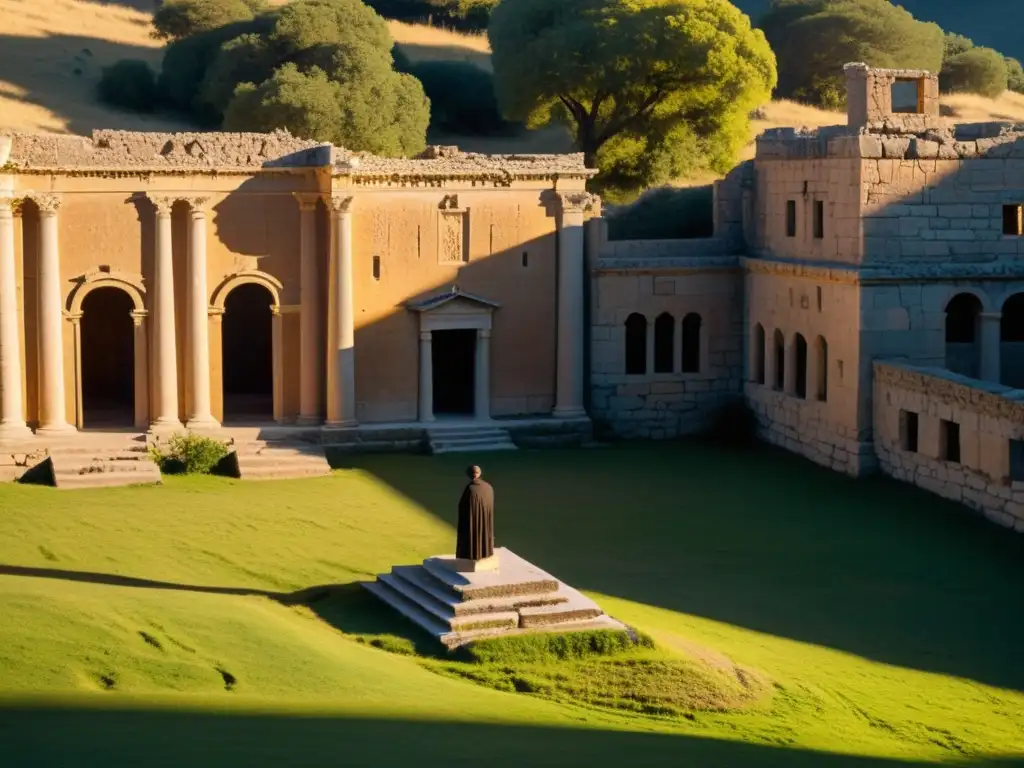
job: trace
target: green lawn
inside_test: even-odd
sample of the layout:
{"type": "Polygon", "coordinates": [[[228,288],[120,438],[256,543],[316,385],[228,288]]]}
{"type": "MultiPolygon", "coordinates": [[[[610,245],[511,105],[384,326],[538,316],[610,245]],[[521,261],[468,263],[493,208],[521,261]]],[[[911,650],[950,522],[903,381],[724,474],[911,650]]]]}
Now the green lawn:
{"type": "Polygon", "coordinates": [[[327,479],[248,484],[219,478],[170,478],[163,487],[61,493],[47,488],[0,485],[0,765],[22,766],[603,765],[783,766],[1018,765],[1024,756],[1024,541],[930,496],[881,479],[855,482],[775,452],[731,456],[693,443],[574,451],[517,452],[483,457],[485,474],[497,487],[497,540],[596,598],[607,612],[651,634],[661,646],[703,664],[742,664],[775,684],[771,699],[747,710],[671,721],[560,704],[436,674],[420,661],[360,645],[353,635],[373,630],[358,589],[342,588],[329,601],[308,602],[316,586],[346,584],[453,547],[453,525],[464,457],[364,456],[327,479]]]}

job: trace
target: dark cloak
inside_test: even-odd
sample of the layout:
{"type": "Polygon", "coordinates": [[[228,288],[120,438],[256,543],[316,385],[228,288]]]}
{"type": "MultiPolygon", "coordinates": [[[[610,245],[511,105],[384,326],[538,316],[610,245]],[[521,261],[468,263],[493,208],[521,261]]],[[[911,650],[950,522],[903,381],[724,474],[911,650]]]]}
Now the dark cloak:
{"type": "Polygon", "coordinates": [[[490,484],[480,479],[473,479],[467,485],[459,502],[456,557],[461,559],[478,560],[492,556],[494,548],[494,491],[490,484]]]}

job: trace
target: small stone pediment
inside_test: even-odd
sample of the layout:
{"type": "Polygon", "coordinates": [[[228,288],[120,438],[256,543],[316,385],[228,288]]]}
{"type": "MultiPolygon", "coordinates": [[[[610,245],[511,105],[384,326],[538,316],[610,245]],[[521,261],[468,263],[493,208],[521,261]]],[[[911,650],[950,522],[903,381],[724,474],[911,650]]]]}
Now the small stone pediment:
{"type": "Polygon", "coordinates": [[[496,302],[473,294],[464,292],[454,285],[451,290],[409,302],[407,306],[411,309],[420,312],[428,312],[435,314],[457,315],[462,314],[479,314],[483,312],[488,312],[501,306],[496,302]]]}

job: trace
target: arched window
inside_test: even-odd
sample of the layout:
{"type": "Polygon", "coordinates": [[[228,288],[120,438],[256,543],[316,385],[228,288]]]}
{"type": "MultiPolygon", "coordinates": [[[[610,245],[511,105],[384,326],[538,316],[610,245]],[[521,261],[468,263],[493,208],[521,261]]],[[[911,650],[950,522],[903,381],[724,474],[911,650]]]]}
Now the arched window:
{"type": "Polygon", "coordinates": [[[647,319],[637,312],[629,315],[625,323],[625,361],[627,374],[645,374],[647,366],[646,353],[647,319]]]}
{"type": "Polygon", "coordinates": [[[773,388],[780,391],[784,390],[785,378],[785,350],[784,337],[781,330],[775,329],[773,336],[773,352],[775,364],[775,379],[772,383],[773,388]]]}
{"type": "Polygon", "coordinates": [[[1000,352],[1001,363],[1000,380],[1003,384],[1016,388],[1024,388],[1024,293],[1018,293],[1009,297],[1003,304],[1000,335],[1001,339],[1000,352]]]}
{"type": "Polygon", "coordinates": [[[763,327],[759,322],[755,326],[752,340],[753,380],[756,383],[764,385],[765,381],[765,332],[763,327]]]}
{"type": "Polygon", "coordinates": [[[818,401],[827,401],[827,382],[828,360],[828,346],[826,341],[822,336],[818,336],[815,342],[816,350],[816,390],[815,394],[818,401]]]}
{"type": "Polygon", "coordinates": [[[795,390],[794,394],[801,399],[806,399],[807,393],[807,377],[808,367],[807,362],[808,350],[806,341],[802,334],[797,333],[794,340],[795,372],[795,390]]]}
{"type": "Polygon", "coordinates": [[[945,360],[947,369],[958,374],[976,378],[979,374],[980,358],[980,345],[978,341],[978,327],[982,305],[980,301],[974,294],[962,293],[953,297],[946,306],[945,335],[946,348],[945,360]]]}
{"type": "Polygon", "coordinates": [[[672,373],[674,368],[674,338],[675,320],[673,316],[666,312],[656,318],[654,328],[654,373],[672,373]]]}
{"type": "Polygon", "coordinates": [[[702,321],[700,315],[696,313],[689,313],[683,318],[682,325],[682,373],[696,373],[700,371],[700,364],[701,352],[700,347],[701,325],[702,321]]]}

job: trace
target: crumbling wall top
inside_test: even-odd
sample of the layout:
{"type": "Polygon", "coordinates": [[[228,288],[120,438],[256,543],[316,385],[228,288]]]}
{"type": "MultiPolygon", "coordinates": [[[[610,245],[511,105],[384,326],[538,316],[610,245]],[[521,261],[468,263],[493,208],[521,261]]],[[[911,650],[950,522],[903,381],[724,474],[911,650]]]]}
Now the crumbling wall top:
{"type": "Polygon", "coordinates": [[[877,132],[920,133],[929,130],[941,128],[943,124],[939,111],[939,84],[937,75],[924,70],[870,68],[867,64],[857,62],[845,65],[848,125],[852,128],[864,128],[877,132]]]}

